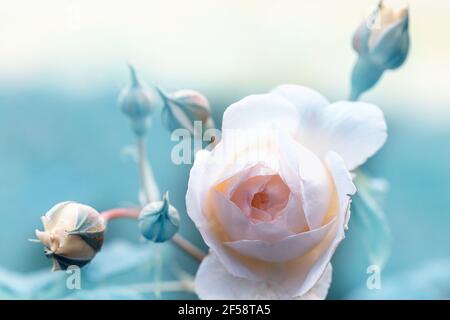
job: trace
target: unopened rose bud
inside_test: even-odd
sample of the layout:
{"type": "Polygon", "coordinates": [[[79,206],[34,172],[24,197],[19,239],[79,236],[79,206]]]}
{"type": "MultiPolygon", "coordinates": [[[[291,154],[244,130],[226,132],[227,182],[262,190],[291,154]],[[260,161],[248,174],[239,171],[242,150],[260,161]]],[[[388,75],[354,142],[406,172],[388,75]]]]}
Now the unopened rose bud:
{"type": "Polygon", "coordinates": [[[180,218],[178,211],[169,202],[168,192],[166,192],[162,201],[153,202],[144,207],[141,212],[139,218],[139,226],[141,233],[145,238],[154,242],[164,242],[172,238],[178,230],[180,218]]]}
{"type": "Polygon", "coordinates": [[[135,69],[131,66],[129,66],[131,79],[130,85],[123,89],[119,97],[119,105],[123,113],[124,113],[132,120],[132,128],[136,135],[141,136],[145,134],[148,127],[149,117],[155,108],[155,97],[151,90],[141,83],[137,77],[135,69]]]}
{"type": "Polygon", "coordinates": [[[86,205],[73,202],[64,202],[56,205],[47,212],[41,219],[44,226],[44,231],[36,230],[36,235],[40,242],[44,243],[46,256],[53,260],[53,271],[66,269],[71,265],[75,265],[81,267],[90,262],[101,248],[103,243],[105,227],[104,221],[100,214],[94,209],[86,205]]]}
{"type": "Polygon", "coordinates": [[[162,123],[171,131],[181,128],[187,129],[191,134],[195,133],[194,121],[201,121],[204,129],[214,128],[215,126],[214,122],[211,116],[211,111],[209,103],[206,97],[197,91],[191,90],[180,90],[170,94],[168,94],[159,88],[157,89],[163,99],[164,105],[162,112],[162,123]]]}
{"type": "Polygon", "coordinates": [[[362,23],[355,33],[353,39],[353,47],[360,57],[353,70],[352,79],[352,95],[355,99],[362,93],[372,87],[378,81],[385,70],[399,68],[406,60],[409,50],[410,42],[408,26],[409,24],[409,10],[407,6],[404,6],[399,9],[395,9],[380,1],[378,6],[369,18],[362,22],[362,23]]]}

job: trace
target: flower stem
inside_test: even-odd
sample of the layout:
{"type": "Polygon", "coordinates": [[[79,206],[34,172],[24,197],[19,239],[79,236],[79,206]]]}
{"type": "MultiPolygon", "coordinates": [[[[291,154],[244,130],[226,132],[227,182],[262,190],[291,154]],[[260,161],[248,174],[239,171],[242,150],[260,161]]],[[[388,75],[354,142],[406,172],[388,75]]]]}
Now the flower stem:
{"type": "MultiPolygon", "coordinates": [[[[145,204],[150,202],[160,200],[160,193],[152,172],[148,161],[146,156],[145,145],[145,141],[143,137],[139,137],[137,141],[138,157],[138,162],[141,184],[142,191],[145,197],[145,204]]],[[[197,260],[202,261],[206,254],[201,250],[193,244],[179,234],[175,234],[171,240],[174,244],[197,260]]],[[[124,212],[125,217],[130,217],[129,212],[124,212]]],[[[137,213],[136,218],[140,215],[137,213]]]]}
{"type": "Polygon", "coordinates": [[[141,182],[141,190],[144,196],[145,205],[151,201],[151,195],[149,182],[147,178],[147,157],[145,153],[145,141],[143,137],[139,137],[137,140],[138,157],[139,175],[141,182]]]}
{"type": "Polygon", "coordinates": [[[183,237],[178,233],[172,237],[171,241],[177,246],[181,249],[188,253],[200,262],[205,258],[206,254],[196,246],[183,237]]]}
{"type": "MultiPolygon", "coordinates": [[[[181,249],[200,262],[201,262],[206,255],[203,251],[196,246],[185,238],[179,234],[175,234],[171,240],[175,245],[181,249]]],[[[139,210],[130,208],[116,208],[101,212],[101,214],[106,224],[111,220],[124,218],[129,219],[138,219],[140,213],[139,210]]]]}
{"type": "Polygon", "coordinates": [[[154,283],[156,282],[150,283],[145,283],[133,285],[126,287],[126,289],[131,291],[143,293],[154,293],[158,291],[165,292],[194,292],[194,285],[192,280],[181,280],[179,281],[169,281],[154,283]]]}
{"type": "Polygon", "coordinates": [[[359,94],[356,93],[352,91],[348,98],[348,100],[354,102],[358,101],[359,97],[359,94]]]}
{"type": "Polygon", "coordinates": [[[102,212],[101,214],[105,222],[106,223],[111,220],[120,218],[137,219],[138,219],[139,215],[139,211],[134,209],[128,208],[115,208],[102,212]]]}

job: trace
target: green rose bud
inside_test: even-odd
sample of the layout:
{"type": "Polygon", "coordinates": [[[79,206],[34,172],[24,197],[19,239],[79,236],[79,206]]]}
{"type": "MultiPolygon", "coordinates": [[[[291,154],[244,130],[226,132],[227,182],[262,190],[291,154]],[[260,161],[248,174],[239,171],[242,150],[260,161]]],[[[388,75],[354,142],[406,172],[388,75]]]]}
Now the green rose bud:
{"type": "Polygon", "coordinates": [[[150,90],[138,80],[135,69],[131,66],[129,66],[131,79],[131,84],[123,89],[119,97],[119,105],[123,113],[127,115],[131,119],[133,131],[139,136],[143,136],[148,129],[149,117],[155,108],[155,97],[151,90],[150,90]]]}
{"type": "Polygon", "coordinates": [[[379,80],[386,70],[393,70],[399,68],[405,61],[408,55],[410,45],[409,28],[409,10],[406,5],[397,10],[380,1],[378,6],[370,16],[369,18],[363,21],[355,33],[353,39],[353,48],[358,54],[358,60],[354,67],[352,74],[352,92],[351,99],[356,100],[360,95],[374,86],[379,80]]]}
{"type": "Polygon", "coordinates": [[[178,211],[169,202],[168,194],[166,191],[162,201],[153,202],[144,207],[141,212],[139,218],[139,226],[141,234],[147,239],[154,242],[164,242],[172,238],[178,230],[180,218],[178,211]]]}

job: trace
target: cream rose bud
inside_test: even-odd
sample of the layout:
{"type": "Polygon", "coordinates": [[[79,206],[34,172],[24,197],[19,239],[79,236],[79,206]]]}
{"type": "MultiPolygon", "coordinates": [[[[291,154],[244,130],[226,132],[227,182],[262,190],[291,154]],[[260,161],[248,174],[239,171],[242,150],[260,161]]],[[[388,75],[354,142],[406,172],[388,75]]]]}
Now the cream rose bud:
{"type": "Polygon", "coordinates": [[[44,226],[44,231],[36,230],[36,236],[45,246],[45,255],[53,260],[53,271],[60,270],[64,270],[71,265],[83,266],[90,262],[101,248],[103,243],[105,227],[105,223],[101,215],[94,209],[86,205],[73,202],[63,202],[56,205],[47,212],[41,219],[44,226]]]}
{"type": "Polygon", "coordinates": [[[180,128],[187,129],[192,134],[194,134],[196,129],[194,121],[201,121],[203,130],[216,127],[211,116],[211,111],[209,103],[206,97],[197,91],[186,89],[177,91],[170,94],[165,93],[161,88],[157,88],[159,92],[164,104],[162,112],[162,121],[168,130],[173,131],[180,128]]]}
{"type": "Polygon", "coordinates": [[[223,116],[222,139],[212,151],[202,150],[197,153],[190,175],[186,199],[187,211],[211,250],[210,254],[201,264],[196,277],[196,291],[201,299],[321,299],[326,296],[331,279],[330,261],[344,234],[349,219],[351,196],[356,190],[349,172],[362,164],[384,144],[387,136],[383,114],[377,106],[360,102],[341,102],[331,103],[324,97],[312,89],[294,85],[283,85],[267,94],[249,96],[227,108],[223,116]]]}

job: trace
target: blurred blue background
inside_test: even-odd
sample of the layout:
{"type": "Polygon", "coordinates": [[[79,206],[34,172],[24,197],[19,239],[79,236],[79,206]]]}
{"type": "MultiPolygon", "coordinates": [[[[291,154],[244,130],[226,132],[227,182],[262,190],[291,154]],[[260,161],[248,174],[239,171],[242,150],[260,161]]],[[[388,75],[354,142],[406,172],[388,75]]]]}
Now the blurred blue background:
{"type": "MultiPolygon", "coordinates": [[[[120,205],[137,203],[138,176],[135,164],[123,151],[134,139],[127,120],[119,111],[116,100],[120,89],[128,80],[126,64],[132,62],[137,68],[141,78],[150,85],[159,84],[169,90],[188,88],[199,90],[209,98],[216,122],[220,125],[223,109],[248,94],[264,92],[281,83],[297,83],[315,88],[333,101],[345,99],[349,92],[349,76],[356,57],[349,46],[352,33],[374,1],[349,0],[341,1],[240,0],[140,1],[45,1],[33,2],[20,0],[1,4],[0,22],[0,297],[43,298],[77,294],[58,291],[53,282],[50,287],[31,284],[64,276],[50,275],[50,262],[43,256],[41,246],[27,241],[41,225],[39,219],[53,204],[65,200],[73,200],[91,205],[100,211],[120,205]]],[[[450,298],[450,167],[450,43],[444,41],[450,22],[444,13],[450,11],[450,2],[444,0],[429,2],[411,0],[410,4],[412,49],[406,64],[398,71],[386,73],[379,85],[361,99],[378,105],[384,110],[389,128],[387,145],[366,165],[370,173],[388,180],[390,187],[384,207],[393,237],[391,257],[382,273],[382,289],[371,291],[366,288],[368,254],[362,240],[364,234],[350,224],[350,228],[333,261],[334,273],[329,298],[450,298]]],[[[109,229],[105,247],[88,271],[91,290],[84,298],[154,298],[154,294],[139,296],[129,292],[121,296],[107,296],[108,289],[96,293],[95,288],[116,283],[142,283],[152,281],[154,272],[141,266],[161,253],[165,260],[180,261],[177,268],[161,273],[166,279],[182,271],[193,274],[197,264],[169,244],[158,246],[140,242],[136,224],[131,221],[113,221],[109,229]],[[107,269],[124,260],[129,262],[112,271],[107,269]]],[[[182,214],[181,233],[199,245],[204,245],[185,213],[184,199],[190,166],[174,166],[170,160],[171,141],[169,133],[161,126],[159,110],[154,115],[148,142],[148,154],[161,190],[170,190],[172,200],[182,214]]],[[[162,297],[196,298],[194,294],[174,293],[162,297]]]]}

